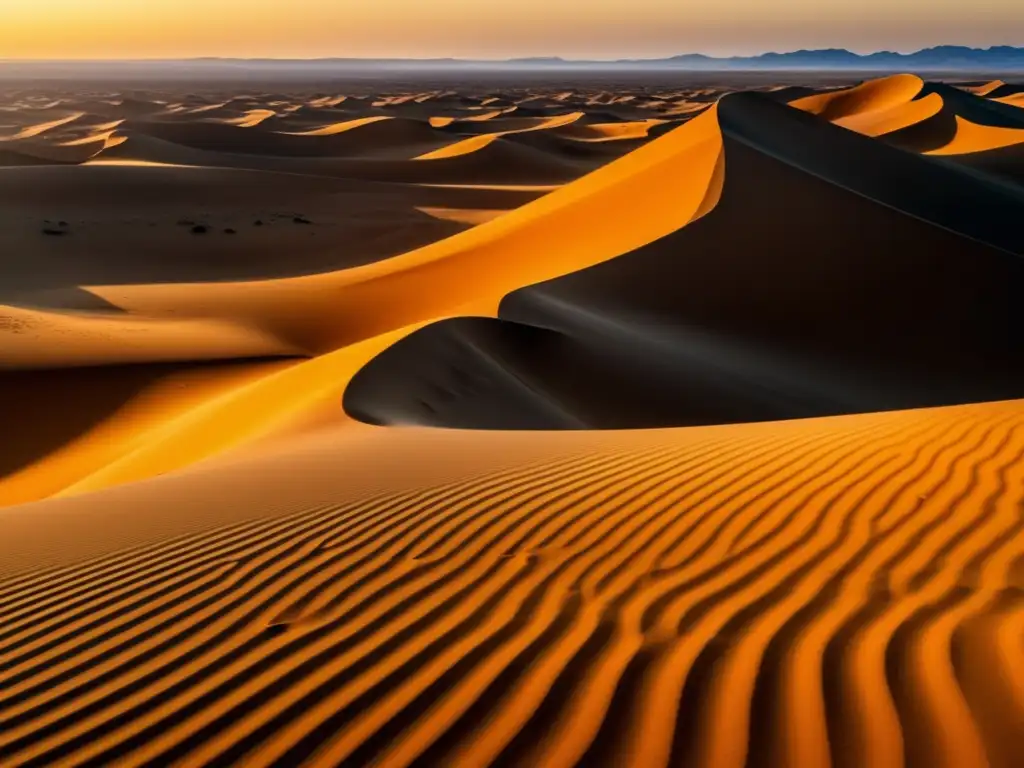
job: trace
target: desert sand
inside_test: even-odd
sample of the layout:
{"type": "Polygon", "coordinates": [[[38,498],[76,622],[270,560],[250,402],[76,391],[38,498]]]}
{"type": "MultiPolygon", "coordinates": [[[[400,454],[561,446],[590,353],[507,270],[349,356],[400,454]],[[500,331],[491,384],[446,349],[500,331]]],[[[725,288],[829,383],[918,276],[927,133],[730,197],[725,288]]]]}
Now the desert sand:
{"type": "Polygon", "coordinates": [[[0,623],[0,765],[759,766],[1019,766],[1024,738],[1024,237],[1024,88],[1011,82],[930,82],[902,74],[866,82],[498,87],[494,82],[418,89],[366,82],[334,90],[121,89],[13,84],[0,91],[0,623]]]}

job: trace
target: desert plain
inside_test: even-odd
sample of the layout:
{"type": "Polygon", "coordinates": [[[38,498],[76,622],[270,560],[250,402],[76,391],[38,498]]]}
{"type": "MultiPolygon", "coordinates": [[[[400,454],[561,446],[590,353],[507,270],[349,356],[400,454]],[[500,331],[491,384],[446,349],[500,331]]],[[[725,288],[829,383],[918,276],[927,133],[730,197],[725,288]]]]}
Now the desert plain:
{"type": "Polygon", "coordinates": [[[1018,766],[1024,757],[1024,85],[1000,81],[927,81],[909,74],[863,80],[791,75],[740,82],[544,82],[145,84],[0,83],[0,766],[128,766],[1018,766]]]}

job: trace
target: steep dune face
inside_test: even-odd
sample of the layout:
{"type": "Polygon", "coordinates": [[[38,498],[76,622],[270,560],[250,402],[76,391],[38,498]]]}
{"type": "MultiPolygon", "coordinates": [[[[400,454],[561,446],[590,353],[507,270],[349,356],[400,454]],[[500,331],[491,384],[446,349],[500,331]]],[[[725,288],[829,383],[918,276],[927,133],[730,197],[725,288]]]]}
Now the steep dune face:
{"type": "Polygon", "coordinates": [[[458,320],[421,330],[394,346],[360,372],[346,392],[346,410],[373,423],[410,423],[479,428],[613,428],[789,418],[1022,396],[1019,354],[1024,325],[1016,297],[1024,287],[1024,240],[1011,215],[1020,202],[968,177],[807,118],[794,111],[753,97],[729,96],[718,107],[725,141],[725,183],[719,204],[704,218],[611,262],[509,295],[498,312],[504,323],[458,320]],[[940,202],[919,193],[922,182],[949,190],[940,202]]]}
{"type": "Polygon", "coordinates": [[[948,88],[902,75],[848,88],[670,88],[388,90],[333,93],[12,95],[0,164],[32,144],[47,165],[0,168],[0,395],[7,432],[0,448],[0,765],[707,766],[1017,766],[1024,723],[1024,524],[1024,364],[1021,360],[1024,196],[1011,171],[1017,132],[1012,83],[948,88]],[[94,153],[84,166],[44,160],[52,149],[94,153]]]}

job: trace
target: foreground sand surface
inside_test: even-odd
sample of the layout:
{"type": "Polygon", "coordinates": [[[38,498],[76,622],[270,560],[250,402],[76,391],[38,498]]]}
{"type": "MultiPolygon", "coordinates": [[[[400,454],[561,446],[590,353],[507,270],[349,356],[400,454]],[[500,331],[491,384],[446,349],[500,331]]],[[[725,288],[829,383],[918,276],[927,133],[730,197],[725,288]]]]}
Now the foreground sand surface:
{"type": "Polygon", "coordinates": [[[0,94],[0,658],[0,765],[1017,766],[1024,741],[1024,172],[1024,87],[1008,82],[935,83],[900,74],[863,83],[553,84],[514,88],[485,83],[412,88],[369,83],[237,93],[196,85],[123,89],[6,84],[0,94]]]}

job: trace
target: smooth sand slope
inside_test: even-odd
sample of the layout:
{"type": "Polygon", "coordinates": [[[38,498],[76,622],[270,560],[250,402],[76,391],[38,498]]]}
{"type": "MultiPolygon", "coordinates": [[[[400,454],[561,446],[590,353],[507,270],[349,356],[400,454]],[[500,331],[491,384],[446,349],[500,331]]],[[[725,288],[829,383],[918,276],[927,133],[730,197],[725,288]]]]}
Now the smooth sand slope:
{"type": "Polygon", "coordinates": [[[0,94],[0,375],[6,434],[0,457],[0,765],[629,766],[1017,766],[1024,729],[1024,559],[1021,314],[1024,191],[1014,169],[1018,112],[1013,83],[942,85],[900,75],[850,87],[570,88],[367,89],[338,93],[47,92],[32,88],[0,94]]]}

